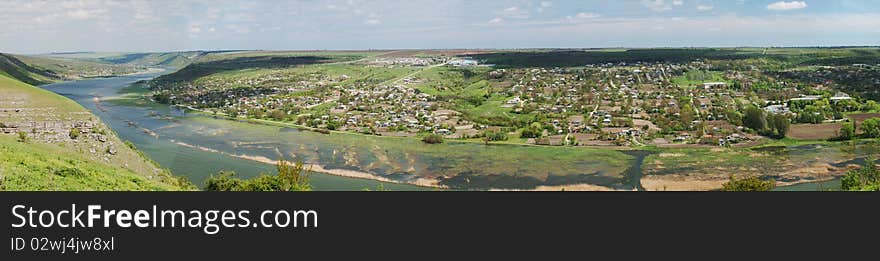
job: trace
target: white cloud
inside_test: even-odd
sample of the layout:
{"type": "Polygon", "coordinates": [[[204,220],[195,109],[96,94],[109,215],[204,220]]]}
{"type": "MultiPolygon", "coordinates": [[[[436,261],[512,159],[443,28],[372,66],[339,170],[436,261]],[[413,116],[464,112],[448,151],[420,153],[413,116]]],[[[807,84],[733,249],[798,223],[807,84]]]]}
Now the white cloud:
{"type": "Polygon", "coordinates": [[[504,19],[499,17],[497,17],[487,22],[490,24],[494,24],[492,25],[499,24],[500,24],[504,22],[504,19]]]}
{"type": "Polygon", "coordinates": [[[550,1],[543,1],[541,2],[540,2],[539,6],[537,9],[537,10],[539,13],[544,11],[544,10],[553,6],[553,3],[550,1]]]}
{"type": "Polygon", "coordinates": [[[365,24],[368,25],[378,25],[382,24],[382,21],[378,19],[374,18],[372,18],[364,21],[365,24]]]}
{"type": "Polygon", "coordinates": [[[92,9],[88,10],[84,9],[78,9],[76,10],[68,11],[67,16],[72,19],[78,20],[89,19],[95,18],[108,12],[108,10],[106,9],[92,9]]]}
{"type": "Polygon", "coordinates": [[[803,9],[809,6],[807,4],[805,1],[793,1],[789,2],[783,1],[782,1],[770,4],[766,7],[768,10],[781,11],[803,9]]]}
{"type": "Polygon", "coordinates": [[[505,18],[520,19],[527,19],[530,17],[530,13],[526,10],[522,9],[517,6],[511,6],[499,12],[495,13],[500,16],[505,18]]]}
{"type": "Polygon", "coordinates": [[[683,0],[674,0],[670,1],[666,0],[641,0],[641,4],[655,12],[659,12],[671,10],[675,6],[679,6],[683,5],[683,0]]]}
{"type": "Polygon", "coordinates": [[[708,5],[698,5],[697,8],[698,11],[709,11],[714,9],[714,6],[708,5]]]}

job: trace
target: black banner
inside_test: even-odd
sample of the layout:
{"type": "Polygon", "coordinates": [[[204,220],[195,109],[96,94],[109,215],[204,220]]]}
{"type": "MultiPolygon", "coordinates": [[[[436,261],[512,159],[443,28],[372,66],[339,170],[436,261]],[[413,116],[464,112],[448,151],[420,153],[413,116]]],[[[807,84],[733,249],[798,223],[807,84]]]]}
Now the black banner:
{"type": "Polygon", "coordinates": [[[786,255],[797,254],[840,256],[854,251],[836,251],[834,247],[853,250],[874,248],[879,230],[877,213],[878,193],[651,193],[393,192],[227,193],[139,193],[135,192],[15,193],[3,192],[0,196],[3,208],[2,223],[6,243],[3,260],[116,260],[128,258],[150,259],[213,258],[230,259],[278,256],[337,260],[349,256],[367,260],[393,258],[449,257],[467,260],[471,257],[589,257],[601,254],[622,257],[644,254],[649,257],[663,257],[696,252],[724,255],[742,255],[751,251],[774,249],[786,255]],[[165,226],[161,224],[162,211],[167,213],[165,226]],[[231,227],[224,227],[224,218],[231,227]]]}

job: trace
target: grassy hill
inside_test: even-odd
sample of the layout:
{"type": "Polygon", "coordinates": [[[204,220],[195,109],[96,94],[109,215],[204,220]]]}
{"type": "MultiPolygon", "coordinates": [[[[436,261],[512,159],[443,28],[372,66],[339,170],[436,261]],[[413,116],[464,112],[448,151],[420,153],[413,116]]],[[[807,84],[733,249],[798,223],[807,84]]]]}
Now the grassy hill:
{"type": "Polygon", "coordinates": [[[4,75],[0,75],[0,126],[3,130],[0,134],[0,189],[5,190],[187,190],[193,187],[186,181],[176,178],[145,157],[138,151],[123,142],[96,117],[77,103],[64,97],[13,79],[4,75]],[[26,143],[19,140],[19,132],[27,136],[26,143]],[[81,132],[82,124],[91,127],[81,132]],[[78,129],[78,134],[74,137],[72,129],[78,129]]]}
{"type": "Polygon", "coordinates": [[[0,75],[6,76],[12,78],[17,79],[28,84],[35,85],[50,83],[59,78],[58,75],[49,70],[41,69],[31,66],[23,62],[16,57],[12,55],[0,53],[0,75]]]}

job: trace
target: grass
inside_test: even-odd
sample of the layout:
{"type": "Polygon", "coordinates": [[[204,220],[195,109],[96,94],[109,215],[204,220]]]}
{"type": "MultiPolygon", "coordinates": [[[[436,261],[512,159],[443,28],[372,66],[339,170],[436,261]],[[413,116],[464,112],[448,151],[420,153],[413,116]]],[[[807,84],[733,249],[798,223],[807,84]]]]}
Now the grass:
{"type": "Polygon", "coordinates": [[[16,105],[16,108],[25,109],[48,109],[49,113],[43,113],[35,115],[31,114],[21,117],[27,117],[27,119],[20,119],[15,116],[2,120],[7,121],[34,120],[40,121],[58,118],[81,120],[91,118],[91,114],[83,107],[77,103],[62,96],[46,90],[36,87],[27,84],[5,76],[0,76],[0,99],[7,99],[25,101],[16,105]]]}
{"type": "Polygon", "coordinates": [[[711,82],[728,82],[722,75],[720,72],[712,72],[714,71],[707,72],[696,70],[692,70],[685,73],[685,75],[676,77],[671,80],[672,83],[677,85],[681,87],[685,87],[700,86],[704,83],[711,82]]]}
{"type": "Polygon", "coordinates": [[[20,143],[12,136],[0,135],[0,169],[0,176],[2,176],[2,190],[13,191],[143,191],[157,191],[180,190],[180,187],[149,180],[129,170],[115,167],[89,159],[73,149],[50,144],[28,143],[20,143]]]}

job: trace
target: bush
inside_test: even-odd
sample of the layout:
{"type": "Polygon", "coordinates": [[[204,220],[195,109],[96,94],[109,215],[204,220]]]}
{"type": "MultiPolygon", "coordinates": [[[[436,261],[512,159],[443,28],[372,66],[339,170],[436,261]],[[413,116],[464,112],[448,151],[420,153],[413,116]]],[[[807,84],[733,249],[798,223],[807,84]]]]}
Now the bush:
{"type": "Polygon", "coordinates": [[[430,134],[423,137],[422,141],[428,144],[438,144],[443,143],[444,140],[442,135],[437,134],[430,134]]]}
{"type": "Polygon", "coordinates": [[[233,177],[235,172],[220,172],[218,176],[210,176],[206,182],[205,191],[249,191],[260,192],[283,191],[308,191],[312,190],[309,180],[308,171],[302,162],[298,162],[291,165],[289,162],[281,160],[276,166],[278,171],[278,175],[261,175],[256,178],[249,180],[244,180],[233,177]]]}
{"type": "Polygon", "coordinates": [[[488,142],[497,141],[504,141],[508,140],[508,136],[506,133],[499,131],[487,131],[483,133],[484,142],[485,140],[488,144],[488,142]]]}
{"type": "Polygon", "coordinates": [[[737,179],[731,175],[730,177],[730,181],[724,184],[723,185],[722,191],[737,192],[771,191],[775,187],[775,182],[771,180],[763,180],[755,176],[749,176],[745,178],[741,179],[737,179]]]}
{"type": "Polygon", "coordinates": [[[54,174],[59,176],[66,177],[82,177],[86,175],[84,172],[77,168],[73,167],[71,168],[63,168],[55,171],[54,174]]]}
{"type": "Polygon", "coordinates": [[[863,132],[865,137],[870,138],[880,138],[880,118],[872,118],[865,121],[861,124],[861,129],[863,132]]]}
{"type": "Polygon", "coordinates": [[[243,181],[240,179],[234,178],[235,173],[231,172],[221,171],[218,176],[210,176],[206,181],[205,191],[239,191],[242,185],[243,181]]]}
{"type": "Polygon", "coordinates": [[[880,171],[876,166],[874,158],[867,158],[864,166],[859,169],[849,171],[841,180],[841,189],[848,191],[878,190],[880,187],[880,171]]]}
{"type": "Polygon", "coordinates": [[[839,131],[838,130],[838,135],[837,140],[850,140],[854,138],[855,136],[855,126],[853,122],[846,122],[844,123],[843,123],[839,131]]]}
{"type": "Polygon", "coordinates": [[[25,143],[29,142],[28,141],[28,137],[26,132],[18,132],[18,142],[25,143]]]}
{"type": "Polygon", "coordinates": [[[74,140],[78,139],[80,137],[81,133],[79,129],[77,128],[72,128],[69,132],[69,137],[74,140]]]}

